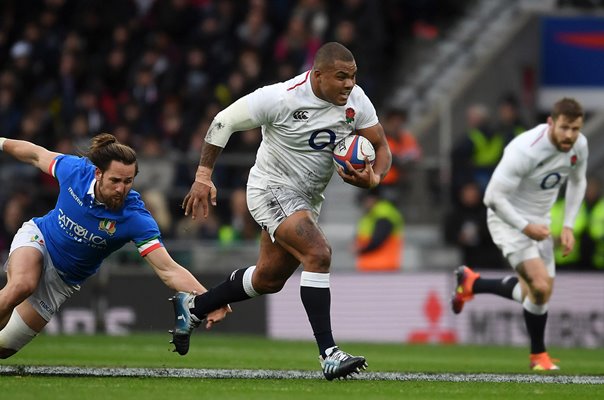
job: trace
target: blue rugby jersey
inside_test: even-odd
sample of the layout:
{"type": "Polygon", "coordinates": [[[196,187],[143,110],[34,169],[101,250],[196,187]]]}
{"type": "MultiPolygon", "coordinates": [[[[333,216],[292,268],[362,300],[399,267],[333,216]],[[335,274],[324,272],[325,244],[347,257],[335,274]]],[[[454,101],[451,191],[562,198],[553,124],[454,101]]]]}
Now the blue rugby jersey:
{"type": "Polygon", "coordinates": [[[59,181],[60,190],[55,208],[44,216],[33,219],[43,234],[49,254],[57,270],[64,281],[70,284],[79,284],[97,271],[105,258],[128,242],[133,241],[142,256],[162,246],[158,225],[144,205],[138,192],[131,190],[127,196],[123,207],[119,210],[110,210],[95,202],[94,193],[95,173],[96,167],[86,158],[67,155],[60,155],[51,164],[48,172],[59,181]]]}

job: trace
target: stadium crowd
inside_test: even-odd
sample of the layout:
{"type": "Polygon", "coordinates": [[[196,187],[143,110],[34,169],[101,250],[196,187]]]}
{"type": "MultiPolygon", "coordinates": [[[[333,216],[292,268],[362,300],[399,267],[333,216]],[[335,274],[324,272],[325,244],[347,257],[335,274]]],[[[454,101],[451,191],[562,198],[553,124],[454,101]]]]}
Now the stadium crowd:
{"type": "MultiPolygon", "coordinates": [[[[414,35],[429,38],[439,33],[434,19],[451,14],[452,2],[420,1],[310,0],[9,0],[0,4],[0,131],[4,137],[27,140],[62,153],[75,153],[87,147],[90,137],[101,132],[109,132],[138,152],[142,172],[135,185],[155,215],[165,238],[176,237],[190,221],[181,220],[180,201],[193,178],[194,166],[208,125],[216,113],[253,88],[288,78],[309,68],[315,52],[322,43],[333,40],[341,42],[353,51],[359,61],[358,82],[370,96],[378,101],[386,72],[401,40],[414,35]]],[[[257,230],[245,207],[244,187],[246,175],[261,137],[259,131],[249,131],[232,138],[215,173],[222,204],[230,203],[230,207],[219,207],[207,221],[186,228],[190,237],[193,228],[197,237],[227,240],[256,237],[257,230]]],[[[0,157],[0,205],[3,215],[0,231],[0,252],[5,251],[20,222],[51,209],[57,186],[53,180],[29,167],[0,157]]]]}

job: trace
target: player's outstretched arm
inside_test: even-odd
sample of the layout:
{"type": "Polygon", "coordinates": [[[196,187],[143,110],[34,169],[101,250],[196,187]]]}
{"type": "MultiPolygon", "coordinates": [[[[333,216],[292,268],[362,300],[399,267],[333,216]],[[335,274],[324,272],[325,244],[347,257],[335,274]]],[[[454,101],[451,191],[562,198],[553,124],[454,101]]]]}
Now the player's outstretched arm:
{"type": "Polygon", "coordinates": [[[0,149],[18,160],[32,165],[38,168],[44,172],[50,174],[49,168],[52,162],[57,156],[61,155],[61,153],[51,152],[45,148],[27,141],[2,138],[0,138],[0,149]]]}
{"type": "MultiPolygon", "coordinates": [[[[156,273],[167,286],[176,291],[181,291],[190,293],[201,294],[206,292],[207,290],[188,270],[175,261],[164,247],[160,247],[147,254],[144,258],[153,268],[156,273]]],[[[209,328],[214,324],[219,322],[225,318],[227,313],[231,312],[231,308],[227,305],[208,314],[206,327],[209,328]]]]}

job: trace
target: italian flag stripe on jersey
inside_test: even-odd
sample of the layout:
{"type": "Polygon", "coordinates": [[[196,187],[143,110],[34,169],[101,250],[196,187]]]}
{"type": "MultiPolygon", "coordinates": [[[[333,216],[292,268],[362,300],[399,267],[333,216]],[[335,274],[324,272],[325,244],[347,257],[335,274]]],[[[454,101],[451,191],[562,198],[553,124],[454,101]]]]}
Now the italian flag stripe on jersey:
{"type": "Polygon", "coordinates": [[[136,245],[141,256],[145,256],[151,252],[152,251],[162,246],[161,242],[160,242],[158,237],[156,237],[137,244],[136,245]]]}
{"type": "Polygon", "coordinates": [[[49,168],[48,173],[52,176],[56,178],[55,172],[56,162],[57,162],[56,158],[52,160],[49,166],[49,168]]]}

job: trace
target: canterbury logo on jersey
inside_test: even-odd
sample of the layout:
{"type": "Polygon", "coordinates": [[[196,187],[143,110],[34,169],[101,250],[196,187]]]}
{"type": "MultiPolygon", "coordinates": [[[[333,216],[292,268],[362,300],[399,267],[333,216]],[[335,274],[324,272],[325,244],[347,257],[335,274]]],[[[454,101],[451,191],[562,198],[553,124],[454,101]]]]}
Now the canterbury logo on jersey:
{"type": "Polygon", "coordinates": [[[303,121],[308,120],[308,111],[304,110],[298,110],[293,113],[293,116],[294,120],[299,121],[303,121]]]}

